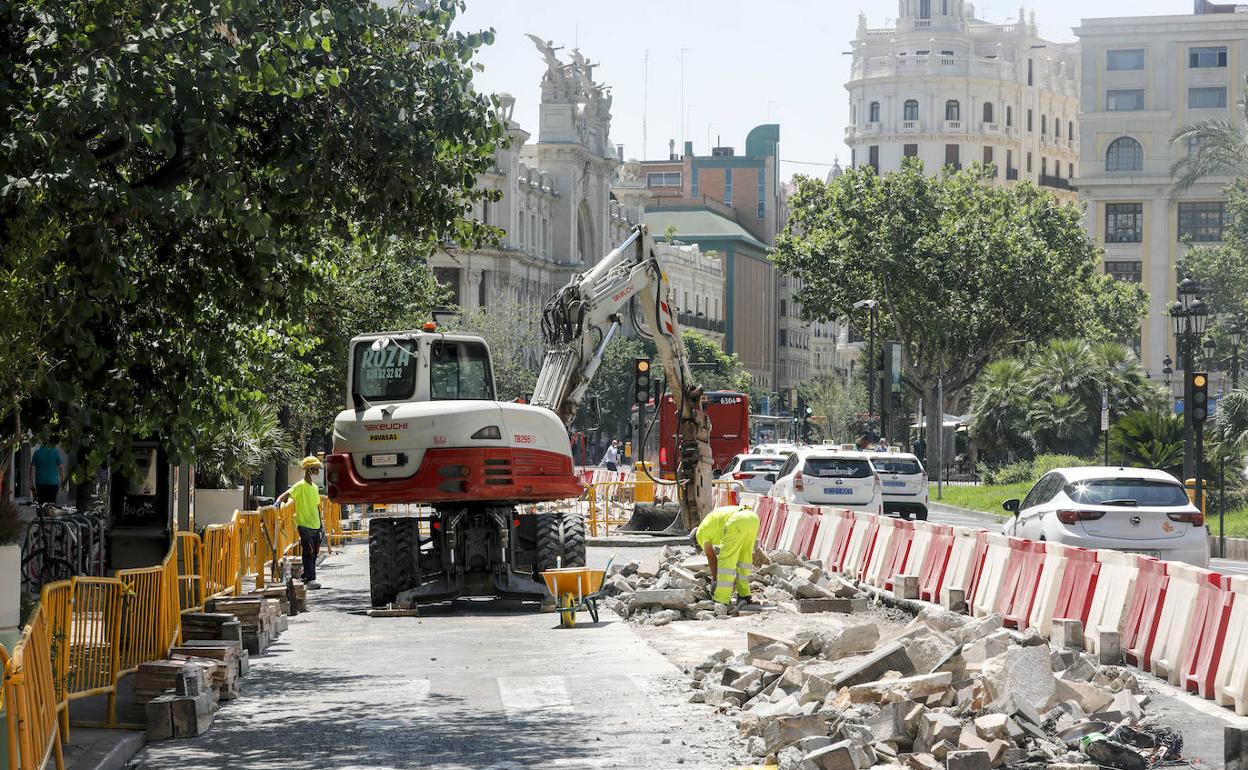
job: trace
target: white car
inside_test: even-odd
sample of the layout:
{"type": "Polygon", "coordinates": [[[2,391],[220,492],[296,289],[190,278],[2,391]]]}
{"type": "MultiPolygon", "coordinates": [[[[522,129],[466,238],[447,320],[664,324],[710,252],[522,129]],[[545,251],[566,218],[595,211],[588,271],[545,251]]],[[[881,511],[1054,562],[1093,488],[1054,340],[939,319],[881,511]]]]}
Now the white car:
{"type": "Polygon", "coordinates": [[[766,443],[756,445],[750,449],[751,454],[777,456],[788,456],[798,449],[798,445],[790,443],[766,443]]]}
{"type": "Polygon", "coordinates": [[[1015,514],[1003,529],[1007,535],[1093,549],[1100,548],[1155,556],[1161,559],[1185,562],[1204,568],[1209,564],[1208,532],[1203,515],[1189,500],[1183,486],[1171,474],[1155,469],[1112,467],[1056,468],[1038,480],[1022,501],[1015,499],[1004,501],[1003,508],[1015,514]]]}
{"type": "Polygon", "coordinates": [[[884,509],[886,514],[896,514],[903,519],[927,520],[928,515],[928,502],[929,486],[927,473],[917,456],[909,453],[891,452],[876,452],[871,455],[871,461],[881,479],[884,509]]]}
{"type": "Polygon", "coordinates": [[[784,456],[761,454],[739,454],[732,458],[719,480],[740,482],[747,492],[765,494],[769,491],[785,461],[784,456]]]}
{"type": "Polygon", "coordinates": [[[880,477],[872,464],[872,454],[864,452],[808,447],[798,449],[787,458],[769,492],[770,496],[801,504],[829,505],[880,514],[884,511],[880,477]]]}

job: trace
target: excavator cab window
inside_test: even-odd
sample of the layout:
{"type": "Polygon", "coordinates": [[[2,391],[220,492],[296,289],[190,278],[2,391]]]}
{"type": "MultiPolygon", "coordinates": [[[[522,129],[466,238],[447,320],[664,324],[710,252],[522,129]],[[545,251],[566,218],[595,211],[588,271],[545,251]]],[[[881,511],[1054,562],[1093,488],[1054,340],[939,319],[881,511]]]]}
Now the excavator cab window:
{"type": "Polygon", "coordinates": [[[408,339],[387,339],[383,341],[365,341],[356,345],[354,353],[354,371],[353,394],[370,402],[383,403],[410,400],[415,393],[417,361],[415,354],[415,341],[408,339]]]}
{"type": "Polygon", "coordinates": [[[495,400],[494,387],[488,352],[485,346],[479,343],[460,341],[436,341],[431,345],[430,360],[430,400],[495,400]]]}

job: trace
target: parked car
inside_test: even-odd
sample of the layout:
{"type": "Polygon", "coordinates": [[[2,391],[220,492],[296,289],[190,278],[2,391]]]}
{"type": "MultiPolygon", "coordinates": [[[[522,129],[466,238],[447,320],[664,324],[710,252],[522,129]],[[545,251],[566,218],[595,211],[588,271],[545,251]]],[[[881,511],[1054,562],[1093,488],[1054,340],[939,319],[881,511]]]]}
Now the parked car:
{"type": "Polygon", "coordinates": [[[880,452],[871,454],[871,461],[881,479],[884,510],[886,514],[895,514],[904,519],[926,520],[928,516],[928,501],[929,485],[927,473],[916,455],[908,453],[893,452],[887,453],[880,452]]]}
{"type": "Polygon", "coordinates": [[[749,450],[753,454],[779,456],[788,456],[798,449],[798,445],[790,443],[765,443],[756,445],[749,450]]]}
{"type": "Polygon", "coordinates": [[[1181,483],[1165,471],[1140,468],[1106,467],[1056,468],[1038,480],[1023,500],[1013,499],[1004,502],[1002,507],[1014,514],[1003,529],[1008,535],[1093,549],[1101,548],[1148,555],[1207,568],[1209,561],[1208,533],[1203,514],[1189,500],[1181,483]]]}
{"type": "Polygon", "coordinates": [[[809,447],[798,449],[787,458],[769,492],[770,496],[801,504],[831,505],[878,514],[884,512],[880,477],[873,466],[871,453],[809,447]]]}
{"type": "Polygon", "coordinates": [[[785,461],[784,456],[761,454],[738,454],[732,458],[719,480],[741,482],[745,490],[752,493],[765,494],[769,491],[785,461]]]}

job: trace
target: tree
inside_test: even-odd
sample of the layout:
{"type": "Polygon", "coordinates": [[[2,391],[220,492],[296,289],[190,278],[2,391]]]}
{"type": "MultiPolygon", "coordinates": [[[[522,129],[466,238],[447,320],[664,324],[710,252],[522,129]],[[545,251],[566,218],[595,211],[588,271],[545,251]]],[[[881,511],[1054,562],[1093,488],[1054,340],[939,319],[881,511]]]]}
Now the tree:
{"type": "Polygon", "coordinates": [[[458,331],[480,335],[489,344],[498,397],[503,400],[528,399],[533,395],[538,373],[541,369],[543,346],[539,318],[531,308],[513,303],[465,311],[458,325],[458,331]]]}
{"type": "MultiPolygon", "coordinates": [[[[599,367],[591,381],[588,393],[599,397],[602,420],[598,427],[605,438],[621,438],[628,435],[633,403],[632,383],[635,359],[652,356],[653,352],[640,340],[617,335],[608,346],[599,367]]],[[[592,427],[587,402],[583,402],[574,426],[582,430],[592,427]]]]}
{"type": "MultiPolygon", "coordinates": [[[[1187,126],[1175,133],[1171,139],[1180,158],[1171,165],[1170,174],[1175,180],[1171,191],[1177,193],[1189,188],[1198,181],[1209,176],[1227,175],[1242,176],[1248,173],[1248,136],[1245,132],[1243,120],[1209,118],[1187,126]]],[[[1248,90],[1239,98],[1238,107],[1244,119],[1248,119],[1248,90]]]]}
{"type": "MultiPolygon", "coordinates": [[[[14,249],[14,231],[3,231],[5,270],[27,259],[41,280],[20,310],[28,320],[45,316],[57,322],[45,330],[46,373],[22,402],[22,420],[42,437],[77,447],[83,477],[107,461],[131,465],[130,438],[159,435],[178,459],[190,456],[199,430],[227,418],[263,387],[256,362],[289,357],[317,344],[315,321],[308,313],[335,273],[336,259],[361,244],[366,252],[395,237],[424,257],[448,238],[465,244],[490,239],[496,231],[464,216],[475,200],[490,194],[473,189],[476,176],[489,168],[504,133],[490,99],[472,90],[473,53],[493,35],[450,31],[462,1],[436,0],[415,13],[380,8],[368,0],[328,0],[318,5],[243,0],[167,3],[106,0],[90,3],[18,0],[0,5],[3,134],[0,138],[0,219],[33,227],[21,235],[40,249],[14,249]]],[[[1,368],[26,365],[5,359],[1,368]]]]}
{"type": "Polygon", "coordinates": [[[1183,461],[1183,419],[1169,412],[1157,410],[1136,410],[1123,415],[1114,425],[1111,435],[1112,454],[1110,459],[1116,458],[1121,462],[1132,465],[1161,469],[1177,475],[1181,472],[1183,461]]]}
{"type": "Polygon", "coordinates": [[[681,334],[695,380],[707,391],[718,390],[729,390],[750,393],[750,375],[742,370],[736,355],[724,353],[719,345],[697,331],[686,329],[681,334]]]}
{"type": "Polygon", "coordinates": [[[813,412],[813,418],[822,428],[824,441],[828,443],[851,443],[862,433],[861,415],[867,411],[868,400],[864,381],[855,377],[848,385],[840,374],[824,373],[810,378],[799,384],[799,392],[813,412]]]}
{"type": "Polygon", "coordinates": [[[982,371],[974,386],[971,408],[970,432],[983,458],[1001,465],[1032,454],[1034,450],[1025,426],[1027,422],[1027,403],[1024,384],[1026,368],[1022,361],[1011,357],[989,363],[982,371]]]}
{"type": "Polygon", "coordinates": [[[202,433],[196,451],[196,483],[199,488],[228,488],[261,472],[268,462],[288,462],[298,456],[298,452],[289,434],[280,426],[276,410],[269,404],[253,403],[232,414],[229,420],[219,423],[210,430],[202,433]]]}
{"type": "Polygon", "coordinates": [[[1007,187],[990,185],[979,167],[927,177],[917,161],[907,160],[900,172],[878,175],[869,166],[856,167],[830,182],[798,177],[796,193],[790,198],[792,214],[773,256],[778,268],[802,281],[796,299],[808,320],[853,319],[855,302],[878,299],[882,329],[902,343],[904,372],[925,392],[928,436],[936,435],[940,418],[958,391],[973,382],[985,365],[1009,346],[1066,335],[1118,339],[1135,334],[1147,303],[1142,289],[1098,274],[1099,253],[1082,228],[1080,210],[1059,203],[1048,193],[1028,183],[1007,187]],[[944,405],[936,402],[940,384],[947,396],[944,405]]]}

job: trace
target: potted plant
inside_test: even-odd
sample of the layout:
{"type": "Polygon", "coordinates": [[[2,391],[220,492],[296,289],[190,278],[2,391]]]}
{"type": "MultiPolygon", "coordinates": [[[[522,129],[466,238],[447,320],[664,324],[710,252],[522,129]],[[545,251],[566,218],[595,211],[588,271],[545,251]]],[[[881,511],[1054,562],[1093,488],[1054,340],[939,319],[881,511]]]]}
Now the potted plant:
{"type": "Polygon", "coordinates": [[[267,462],[290,462],[298,453],[288,433],[281,427],[275,410],[270,405],[249,405],[220,423],[204,439],[197,452],[196,487],[194,494],[193,514],[196,527],[228,522],[235,511],[245,509],[247,505],[246,491],[250,486],[251,478],[262,471],[267,462]]]}
{"type": "Polygon", "coordinates": [[[0,593],[0,636],[16,630],[20,623],[21,593],[21,551],[20,540],[22,532],[22,525],[17,507],[11,498],[4,496],[0,498],[0,585],[5,587],[0,593]]]}

